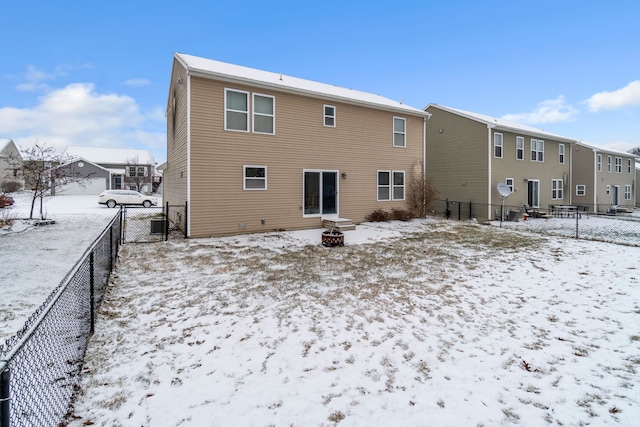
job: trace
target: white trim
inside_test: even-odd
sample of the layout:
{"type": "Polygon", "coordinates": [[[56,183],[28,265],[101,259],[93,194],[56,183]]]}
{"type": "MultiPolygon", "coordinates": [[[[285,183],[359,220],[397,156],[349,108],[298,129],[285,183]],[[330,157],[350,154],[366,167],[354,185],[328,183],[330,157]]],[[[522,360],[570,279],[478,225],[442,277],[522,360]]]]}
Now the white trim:
{"type": "Polygon", "coordinates": [[[514,178],[505,178],[505,184],[509,186],[512,193],[515,191],[515,182],[514,178]],[[511,184],[509,184],[509,181],[511,181],[511,184]]]}
{"type": "Polygon", "coordinates": [[[504,138],[502,133],[496,132],[493,135],[493,157],[496,158],[503,158],[504,156],[504,138]],[[496,155],[496,153],[498,146],[500,149],[500,156],[496,155]],[[499,139],[499,145],[497,140],[497,139],[499,139]]]}
{"type": "Polygon", "coordinates": [[[252,115],[252,132],[258,134],[271,135],[275,135],[276,131],[276,124],[275,119],[276,115],[275,96],[271,95],[253,92],[251,97],[252,103],[251,107],[252,115]],[[256,103],[255,100],[256,96],[266,98],[270,98],[272,101],[272,113],[271,115],[264,113],[256,113],[255,108],[256,103]],[[263,117],[271,117],[273,130],[272,132],[260,132],[255,130],[256,122],[256,115],[263,117]]]}
{"type": "Polygon", "coordinates": [[[392,171],[390,170],[376,170],[376,200],[379,202],[388,201],[392,200],[392,171]],[[384,186],[381,186],[379,178],[381,173],[386,173],[388,176],[388,184],[384,186]],[[388,188],[388,199],[380,199],[380,193],[379,191],[381,187],[385,187],[388,188]]]}
{"type": "Polygon", "coordinates": [[[529,160],[533,162],[540,162],[540,163],[544,162],[544,140],[537,139],[533,138],[530,138],[530,156],[529,160]],[[535,152],[535,159],[532,158],[532,156],[535,152]],[[542,160],[539,158],[542,157],[542,160]]]}
{"type": "Polygon", "coordinates": [[[407,123],[406,118],[397,116],[393,116],[392,127],[393,134],[392,137],[392,146],[396,148],[406,148],[407,146],[407,123]],[[401,120],[403,120],[402,121],[404,125],[404,131],[396,131],[395,125],[396,121],[396,119],[401,120]],[[395,138],[396,134],[403,135],[403,145],[396,145],[396,143],[395,138]]]}
{"type": "Polygon", "coordinates": [[[249,132],[249,125],[250,103],[250,92],[242,90],[235,89],[229,88],[225,88],[224,91],[224,130],[227,131],[247,133],[249,132]],[[227,108],[227,92],[233,92],[245,94],[247,98],[247,111],[237,110],[232,110],[227,108]],[[246,114],[246,130],[236,129],[229,129],[227,122],[227,111],[246,114]]]}
{"type": "Polygon", "coordinates": [[[191,94],[191,76],[188,70],[186,75],[187,79],[187,83],[186,94],[187,98],[186,105],[187,110],[186,114],[187,118],[187,157],[186,161],[187,165],[187,193],[186,200],[187,198],[186,227],[186,236],[191,237],[192,220],[191,222],[192,217],[191,212],[192,212],[191,183],[192,176],[191,171],[191,94]]]}
{"type": "Polygon", "coordinates": [[[267,166],[261,165],[243,165],[243,190],[252,191],[263,191],[267,190],[267,184],[268,186],[267,177],[267,166]],[[254,168],[258,169],[260,168],[264,169],[264,177],[247,177],[246,172],[248,168],[254,168]],[[264,182],[264,188],[248,188],[246,184],[248,178],[255,181],[260,180],[264,182]]]}
{"type": "Polygon", "coordinates": [[[623,174],[622,173],[622,158],[620,157],[615,157],[615,173],[623,174]]]}
{"type": "Polygon", "coordinates": [[[596,172],[602,172],[603,170],[603,161],[602,154],[598,154],[600,153],[596,154],[596,172]]]}
{"type": "Polygon", "coordinates": [[[613,156],[609,155],[607,157],[607,173],[612,173],[612,157],[613,156]]]}
{"type": "Polygon", "coordinates": [[[553,179],[551,180],[552,186],[552,195],[551,199],[554,200],[563,200],[564,198],[564,180],[562,179],[553,179]],[[558,193],[560,193],[562,197],[558,197],[558,193]],[[554,197],[554,190],[556,193],[556,197],[554,197]],[[556,188],[553,188],[555,184],[556,188]],[[559,187],[556,186],[559,185],[559,187]]]}
{"type": "Polygon", "coordinates": [[[565,144],[563,143],[559,143],[558,146],[558,151],[559,159],[558,157],[559,164],[565,164],[566,153],[565,144]]]}
{"type": "Polygon", "coordinates": [[[335,128],[336,126],[336,122],[337,108],[333,105],[324,104],[323,107],[323,126],[326,127],[330,127],[335,128]],[[328,108],[332,108],[333,110],[333,115],[327,115],[326,113],[326,109],[328,108]],[[327,118],[331,118],[333,121],[333,125],[328,125],[326,122],[327,118]]]}
{"type": "Polygon", "coordinates": [[[406,200],[406,175],[405,171],[395,170],[393,170],[391,176],[391,200],[394,201],[402,201],[406,200]],[[403,183],[401,186],[394,183],[394,179],[396,174],[402,174],[403,179],[403,183]],[[396,198],[395,195],[395,189],[401,187],[402,187],[403,191],[403,197],[401,198],[396,198]]]}
{"type": "Polygon", "coordinates": [[[516,160],[519,161],[524,161],[525,157],[525,140],[524,136],[516,136],[516,160]],[[522,158],[518,158],[518,151],[521,150],[522,156],[522,158]],[[520,149],[518,147],[518,142],[521,141],[522,145],[520,149]]]}
{"type": "Polygon", "coordinates": [[[578,184],[576,185],[575,196],[580,197],[586,196],[586,185],[584,184],[578,184]],[[580,194],[579,189],[581,186],[582,188],[582,194],[580,194]]]}
{"type": "Polygon", "coordinates": [[[301,182],[302,186],[302,214],[303,218],[326,217],[333,217],[331,218],[339,217],[339,191],[340,179],[339,170],[323,169],[302,169],[302,178],[301,182]],[[305,213],[305,173],[320,173],[320,179],[319,188],[320,192],[319,197],[320,198],[318,208],[319,206],[320,213],[308,214],[305,213]],[[336,178],[336,187],[335,192],[336,198],[335,202],[336,208],[336,214],[325,214],[322,212],[323,208],[322,201],[323,196],[322,191],[322,173],[334,173],[336,178]]]}

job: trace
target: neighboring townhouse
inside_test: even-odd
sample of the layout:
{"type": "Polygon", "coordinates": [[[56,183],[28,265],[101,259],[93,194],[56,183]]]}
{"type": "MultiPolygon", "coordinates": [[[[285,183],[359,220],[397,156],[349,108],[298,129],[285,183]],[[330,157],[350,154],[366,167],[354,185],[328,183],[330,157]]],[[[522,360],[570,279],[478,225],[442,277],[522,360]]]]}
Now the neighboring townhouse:
{"type": "Polygon", "coordinates": [[[108,186],[111,181],[112,171],[81,157],[74,157],[73,159],[53,169],[52,178],[55,182],[56,176],[63,177],[67,184],[57,185],[52,185],[52,195],[86,195],[99,194],[103,191],[109,188],[108,186]],[[64,169],[58,173],[57,169],[64,169]]]}
{"type": "Polygon", "coordinates": [[[571,157],[573,140],[514,122],[430,103],[425,110],[432,115],[427,125],[427,176],[431,177],[439,193],[439,198],[466,203],[474,202],[473,216],[480,220],[493,219],[498,215],[502,198],[497,190],[498,183],[507,183],[513,191],[505,201],[505,205],[521,207],[527,205],[532,208],[548,209],[550,205],[567,205],[571,203],[571,157]]]}
{"type": "Polygon", "coordinates": [[[0,185],[11,182],[12,183],[17,183],[8,187],[17,187],[21,188],[24,187],[24,180],[21,174],[18,164],[23,161],[20,151],[15,144],[13,140],[9,139],[0,139],[0,185]]]}
{"type": "Polygon", "coordinates": [[[640,189],[637,184],[640,180],[640,163],[636,162],[635,167],[635,205],[636,207],[640,207],[640,189]]]}
{"type": "Polygon", "coordinates": [[[324,219],[345,219],[358,223],[375,210],[408,209],[406,199],[409,181],[423,173],[426,120],[429,113],[377,95],[183,54],[175,53],[173,60],[167,107],[167,162],[163,174],[163,197],[171,205],[187,205],[187,235],[193,237],[216,236],[285,229],[290,230],[322,227],[324,219]]]}
{"type": "Polygon", "coordinates": [[[158,184],[154,158],[149,150],[69,146],[67,146],[63,155],[64,158],[76,163],[76,171],[86,171],[81,174],[90,179],[86,187],[76,186],[67,190],[66,194],[97,194],[106,189],[126,189],[139,191],[146,194],[153,193],[158,184]],[[105,171],[109,173],[105,177],[105,171]]]}
{"type": "Polygon", "coordinates": [[[588,205],[592,212],[606,213],[615,210],[634,210],[636,199],[636,179],[635,164],[637,156],[628,153],[604,149],[579,141],[574,147],[573,154],[573,203],[579,205],[588,205]]]}

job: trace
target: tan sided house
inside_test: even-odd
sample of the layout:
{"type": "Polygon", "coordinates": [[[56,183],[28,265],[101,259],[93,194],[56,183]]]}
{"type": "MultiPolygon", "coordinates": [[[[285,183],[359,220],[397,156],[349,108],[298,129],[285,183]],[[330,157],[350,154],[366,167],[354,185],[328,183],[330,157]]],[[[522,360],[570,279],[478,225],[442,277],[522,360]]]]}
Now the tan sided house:
{"type": "Polygon", "coordinates": [[[425,110],[432,115],[427,128],[427,175],[432,178],[441,198],[465,203],[473,202],[473,216],[480,220],[493,219],[499,215],[502,199],[497,189],[498,183],[505,183],[513,190],[504,203],[509,206],[534,209],[538,212],[547,212],[551,205],[560,206],[571,204],[571,148],[575,140],[559,136],[531,127],[514,122],[434,104],[430,104],[425,110]]]}
{"type": "Polygon", "coordinates": [[[574,194],[573,199],[575,204],[587,205],[591,207],[593,212],[608,213],[613,213],[633,211],[635,204],[636,175],[635,170],[636,156],[628,153],[603,149],[580,141],[574,147],[573,159],[574,158],[573,170],[574,194]]]}
{"type": "Polygon", "coordinates": [[[286,229],[321,228],[325,219],[346,219],[358,224],[375,209],[407,208],[406,200],[407,185],[411,178],[423,173],[427,112],[381,96],[183,54],[177,52],[174,56],[167,105],[167,161],[163,181],[164,200],[172,205],[187,205],[187,235],[193,237],[216,236],[286,229]]]}

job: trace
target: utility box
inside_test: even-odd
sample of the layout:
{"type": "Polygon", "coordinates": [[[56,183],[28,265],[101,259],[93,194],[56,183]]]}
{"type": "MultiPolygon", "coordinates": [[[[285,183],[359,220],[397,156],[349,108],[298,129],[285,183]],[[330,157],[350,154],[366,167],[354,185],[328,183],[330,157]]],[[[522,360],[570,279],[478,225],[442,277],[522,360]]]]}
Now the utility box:
{"type": "Polygon", "coordinates": [[[160,218],[154,218],[156,219],[151,219],[151,229],[150,233],[153,234],[164,234],[164,219],[160,218]]]}
{"type": "Polygon", "coordinates": [[[518,221],[519,219],[520,212],[517,210],[509,210],[507,213],[507,221],[518,221]]]}

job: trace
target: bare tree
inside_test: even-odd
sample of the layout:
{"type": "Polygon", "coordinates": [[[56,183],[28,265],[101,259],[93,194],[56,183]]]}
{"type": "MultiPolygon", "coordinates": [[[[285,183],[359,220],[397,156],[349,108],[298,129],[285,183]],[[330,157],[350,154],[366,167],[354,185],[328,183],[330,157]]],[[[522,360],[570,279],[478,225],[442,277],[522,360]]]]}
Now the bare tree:
{"type": "Polygon", "coordinates": [[[141,192],[145,184],[152,182],[148,175],[149,171],[147,166],[139,164],[139,159],[137,155],[135,158],[127,159],[127,162],[125,166],[126,181],[130,183],[134,183],[136,187],[136,191],[141,192]]]}
{"type": "Polygon", "coordinates": [[[46,219],[46,214],[43,207],[43,200],[46,195],[55,194],[55,190],[72,183],[76,183],[82,186],[85,186],[90,177],[82,177],[73,165],[64,164],[72,158],[59,155],[53,147],[49,147],[43,144],[36,143],[33,147],[25,148],[19,148],[23,158],[19,159],[10,158],[9,162],[21,173],[25,180],[25,188],[33,190],[29,220],[33,218],[36,201],[39,199],[39,211],[41,219],[46,219]]]}
{"type": "Polygon", "coordinates": [[[421,218],[426,217],[430,203],[437,198],[438,192],[432,179],[422,172],[411,180],[409,184],[408,200],[407,201],[410,208],[416,217],[421,218]]]}

